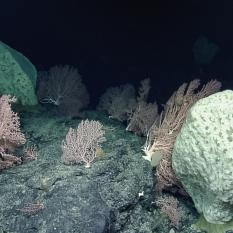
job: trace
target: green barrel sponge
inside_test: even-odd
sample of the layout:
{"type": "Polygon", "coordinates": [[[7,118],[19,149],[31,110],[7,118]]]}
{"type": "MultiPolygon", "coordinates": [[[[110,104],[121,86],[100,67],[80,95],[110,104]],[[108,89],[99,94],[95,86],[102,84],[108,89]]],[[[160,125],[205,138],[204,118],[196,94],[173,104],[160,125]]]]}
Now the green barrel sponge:
{"type": "Polygon", "coordinates": [[[233,219],[233,91],[226,90],[202,99],[197,102],[189,111],[185,121],[175,143],[172,156],[172,165],[177,177],[182,183],[184,187],[194,201],[195,206],[199,213],[203,215],[207,222],[214,224],[220,224],[222,228],[233,219]]]}
{"type": "Polygon", "coordinates": [[[2,42],[0,42],[0,94],[9,94],[16,97],[19,103],[23,105],[37,105],[37,98],[35,92],[37,73],[35,68],[29,60],[20,53],[13,49],[8,46],[2,42]]]}

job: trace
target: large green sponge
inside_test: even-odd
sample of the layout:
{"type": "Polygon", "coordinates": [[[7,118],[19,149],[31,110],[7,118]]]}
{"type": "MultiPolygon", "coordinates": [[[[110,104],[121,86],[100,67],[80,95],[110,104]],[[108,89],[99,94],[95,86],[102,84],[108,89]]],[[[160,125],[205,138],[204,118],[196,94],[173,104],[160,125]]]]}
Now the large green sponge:
{"type": "Polygon", "coordinates": [[[205,218],[196,225],[210,233],[223,233],[228,229],[233,230],[233,90],[225,90],[211,95],[196,102],[187,113],[186,118],[181,130],[176,139],[172,155],[172,167],[175,172],[176,176],[181,182],[185,189],[192,199],[198,212],[205,218]]]}
{"type": "Polygon", "coordinates": [[[37,73],[35,68],[29,60],[20,53],[0,41],[0,94],[9,94],[16,97],[19,103],[23,105],[37,105],[37,98],[35,93],[35,89],[37,73]]]}

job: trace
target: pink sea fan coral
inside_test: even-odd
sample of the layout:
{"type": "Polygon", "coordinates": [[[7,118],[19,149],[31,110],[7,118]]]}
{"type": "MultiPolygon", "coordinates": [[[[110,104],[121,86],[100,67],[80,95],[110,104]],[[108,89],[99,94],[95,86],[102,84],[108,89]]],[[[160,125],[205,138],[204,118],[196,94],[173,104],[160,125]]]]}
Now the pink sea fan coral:
{"type": "Polygon", "coordinates": [[[63,152],[62,159],[65,164],[77,164],[84,163],[86,167],[90,167],[90,165],[96,157],[97,155],[96,151],[101,148],[101,143],[105,141],[103,126],[99,121],[94,121],[84,120],[86,121],[81,121],[81,123],[79,124],[77,129],[74,129],[70,128],[66,136],[66,138],[62,143],[62,148],[63,152]]]}
{"type": "Polygon", "coordinates": [[[0,147],[5,148],[3,149],[8,149],[24,144],[26,141],[24,134],[21,132],[20,128],[20,124],[19,117],[16,113],[12,111],[11,107],[11,103],[16,101],[16,97],[11,97],[8,95],[3,95],[0,99],[0,147]]]}

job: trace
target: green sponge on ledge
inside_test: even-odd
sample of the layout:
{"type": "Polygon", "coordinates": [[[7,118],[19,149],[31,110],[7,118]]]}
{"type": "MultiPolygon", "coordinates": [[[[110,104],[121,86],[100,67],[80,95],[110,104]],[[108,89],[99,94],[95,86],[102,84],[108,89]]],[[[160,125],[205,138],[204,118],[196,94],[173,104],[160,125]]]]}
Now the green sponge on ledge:
{"type": "Polygon", "coordinates": [[[23,55],[7,45],[0,41],[0,94],[8,94],[17,98],[18,103],[25,106],[30,105],[35,105],[38,103],[36,93],[35,95],[35,90],[37,74],[36,70],[32,63],[23,55]]]}

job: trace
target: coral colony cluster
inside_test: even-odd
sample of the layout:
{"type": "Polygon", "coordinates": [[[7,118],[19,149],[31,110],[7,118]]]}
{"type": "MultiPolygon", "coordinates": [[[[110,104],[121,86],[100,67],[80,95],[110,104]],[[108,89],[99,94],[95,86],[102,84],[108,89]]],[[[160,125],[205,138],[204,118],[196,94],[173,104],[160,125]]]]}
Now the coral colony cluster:
{"type": "MultiPolygon", "coordinates": [[[[233,114],[232,110],[233,92],[229,91],[220,92],[221,84],[218,80],[211,80],[200,87],[200,79],[195,79],[189,83],[183,83],[171,96],[161,110],[156,101],[149,102],[149,97],[151,86],[150,78],[142,79],[138,90],[132,84],[127,84],[108,88],[100,98],[97,111],[108,115],[109,119],[121,122],[126,125],[126,131],[132,132],[138,136],[145,137],[145,143],[142,149],[144,153],[143,158],[149,161],[153,170],[155,170],[156,192],[156,204],[170,220],[172,225],[177,229],[181,226],[182,210],[179,206],[178,201],[174,196],[165,196],[164,191],[192,198],[196,208],[208,224],[221,224],[221,226],[232,220],[232,203],[233,197],[232,190],[233,186],[232,175],[233,160],[231,154],[233,146],[233,114]]],[[[0,171],[25,163],[31,160],[36,160],[39,156],[36,145],[29,147],[26,142],[31,138],[20,126],[20,119],[17,106],[29,107],[39,104],[54,114],[71,119],[75,117],[83,117],[84,110],[88,105],[90,98],[87,89],[77,68],[69,66],[55,66],[46,71],[38,72],[37,78],[35,68],[23,55],[1,42],[0,50],[0,171]]],[[[103,144],[107,139],[104,122],[97,120],[82,119],[78,125],[70,127],[65,137],[61,143],[61,159],[63,166],[82,165],[90,170],[103,144]]],[[[35,214],[44,209],[44,204],[38,202],[30,203],[19,209],[22,213],[35,214]]],[[[201,49],[199,42],[195,45],[196,56],[197,60],[201,49]]],[[[206,40],[202,39],[205,46],[209,46],[206,40]]]]}

